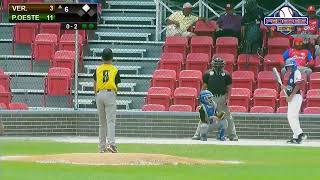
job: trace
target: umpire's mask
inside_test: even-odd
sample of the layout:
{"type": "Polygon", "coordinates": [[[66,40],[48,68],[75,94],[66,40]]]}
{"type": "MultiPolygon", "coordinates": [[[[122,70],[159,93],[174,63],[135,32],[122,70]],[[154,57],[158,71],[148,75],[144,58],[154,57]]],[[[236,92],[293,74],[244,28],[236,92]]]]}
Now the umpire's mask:
{"type": "Polygon", "coordinates": [[[214,57],[212,61],[212,65],[213,69],[216,73],[221,74],[223,71],[225,64],[223,59],[219,57],[214,57]]]}

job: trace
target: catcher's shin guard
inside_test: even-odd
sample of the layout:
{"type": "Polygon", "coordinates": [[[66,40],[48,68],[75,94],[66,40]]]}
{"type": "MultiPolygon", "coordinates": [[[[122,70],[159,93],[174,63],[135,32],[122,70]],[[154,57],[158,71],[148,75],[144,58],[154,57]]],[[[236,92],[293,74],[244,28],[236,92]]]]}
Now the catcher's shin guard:
{"type": "Polygon", "coordinates": [[[223,128],[219,129],[218,134],[218,140],[223,141],[227,140],[226,139],[225,134],[225,130],[226,129],[223,128]]]}
{"type": "Polygon", "coordinates": [[[207,137],[209,126],[207,123],[201,123],[200,128],[200,140],[203,141],[207,141],[207,137]]]}

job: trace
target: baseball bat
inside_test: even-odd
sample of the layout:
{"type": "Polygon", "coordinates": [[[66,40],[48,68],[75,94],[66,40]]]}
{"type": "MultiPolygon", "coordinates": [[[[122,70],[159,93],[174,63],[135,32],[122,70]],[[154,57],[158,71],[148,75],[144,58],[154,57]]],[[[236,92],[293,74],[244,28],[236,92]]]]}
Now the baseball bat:
{"type": "MultiPolygon", "coordinates": [[[[281,86],[281,88],[283,84],[280,76],[276,68],[274,67],[273,66],[272,70],[276,80],[281,86]]],[[[284,92],[286,97],[288,97],[287,93],[286,92],[284,88],[283,90],[284,92]]]]}

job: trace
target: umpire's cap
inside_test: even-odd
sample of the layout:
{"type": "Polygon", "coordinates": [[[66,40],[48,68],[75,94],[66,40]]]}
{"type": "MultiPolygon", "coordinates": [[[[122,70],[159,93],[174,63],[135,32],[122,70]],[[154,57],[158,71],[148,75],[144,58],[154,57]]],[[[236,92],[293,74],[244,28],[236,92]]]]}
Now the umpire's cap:
{"type": "Polygon", "coordinates": [[[109,61],[113,59],[113,53],[111,49],[109,48],[105,48],[102,53],[102,60],[105,61],[109,61]]]}
{"type": "Polygon", "coordinates": [[[219,66],[224,66],[225,64],[224,60],[220,57],[213,57],[212,62],[212,66],[216,67],[219,66]]]}

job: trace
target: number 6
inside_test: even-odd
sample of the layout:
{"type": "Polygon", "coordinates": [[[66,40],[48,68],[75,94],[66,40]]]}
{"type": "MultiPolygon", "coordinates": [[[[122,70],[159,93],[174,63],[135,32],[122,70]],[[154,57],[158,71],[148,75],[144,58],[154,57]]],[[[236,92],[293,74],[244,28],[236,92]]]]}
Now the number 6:
{"type": "Polygon", "coordinates": [[[68,10],[68,6],[65,7],[65,12],[66,12],[70,11],[68,10]]]}

